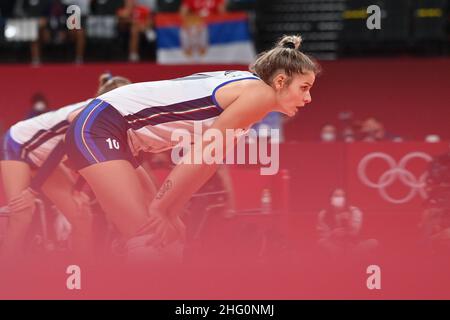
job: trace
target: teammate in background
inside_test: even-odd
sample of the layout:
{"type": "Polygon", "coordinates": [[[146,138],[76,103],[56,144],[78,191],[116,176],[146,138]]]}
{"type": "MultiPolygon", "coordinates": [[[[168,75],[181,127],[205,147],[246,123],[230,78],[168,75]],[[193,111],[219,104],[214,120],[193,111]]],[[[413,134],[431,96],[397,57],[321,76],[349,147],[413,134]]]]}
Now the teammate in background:
{"type": "MultiPolygon", "coordinates": [[[[75,117],[92,99],[88,99],[17,123],[8,130],[3,138],[1,162],[0,160],[1,174],[10,213],[11,212],[5,237],[0,250],[0,258],[11,261],[10,257],[21,255],[25,237],[31,223],[34,209],[35,200],[42,185],[42,192],[66,217],[72,225],[72,240],[74,254],[78,256],[86,256],[91,249],[91,219],[90,212],[82,205],[85,199],[81,193],[76,196],[72,193],[74,182],[71,176],[59,165],[52,171],[43,173],[43,163],[51,158],[54,150],[62,140],[70,123],[75,117]],[[38,175],[45,178],[32,184],[32,179],[38,171],[38,175]]],[[[113,77],[109,74],[104,74],[100,77],[97,95],[101,95],[113,89],[131,83],[128,79],[120,77],[113,77]]]]}

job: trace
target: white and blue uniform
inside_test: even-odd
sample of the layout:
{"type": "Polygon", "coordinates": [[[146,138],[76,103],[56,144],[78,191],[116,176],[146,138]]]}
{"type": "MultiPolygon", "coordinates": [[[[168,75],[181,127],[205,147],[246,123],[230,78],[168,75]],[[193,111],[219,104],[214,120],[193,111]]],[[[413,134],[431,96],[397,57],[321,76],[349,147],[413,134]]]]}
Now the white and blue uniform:
{"type": "Polygon", "coordinates": [[[18,122],[10,128],[4,136],[2,148],[2,160],[10,160],[23,161],[28,163],[34,168],[40,167],[54,148],[63,138],[69,126],[68,116],[75,111],[88,105],[91,99],[84,101],[69,105],[56,110],[48,112],[38,116],[18,122]]]}
{"type": "Polygon", "coordinates": [[[177,79],[130,84],[116,89],[100,96],[89,104],[69,128],[66,138],[68,156],[77,170],[92,164],[117,159],[125,159],[135,164],[133,158],[139,151],[152,152],[159,152],[173,148],[177,142],[171,139],[174,130],[183,129],[194,135],[194,123],[201,124],[202,130],[210,127],[223,110],[217,101],[215,95],[219,88],[231,82],[250,79],[261,80],[250,72],[242,71],[221,71],[200,73],[177,79]]]}

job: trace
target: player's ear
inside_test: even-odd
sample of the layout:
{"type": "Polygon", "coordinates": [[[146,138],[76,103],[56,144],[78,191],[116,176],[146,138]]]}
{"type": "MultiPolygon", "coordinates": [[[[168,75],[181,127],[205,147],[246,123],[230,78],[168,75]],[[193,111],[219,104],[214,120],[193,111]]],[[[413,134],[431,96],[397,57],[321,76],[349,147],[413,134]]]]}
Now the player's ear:
{"type": "Polygon", "coordinates": [[[272,81],[273,87],[277,90],[281,90],[286,84],[287,77],[285,73],[279,73],[277,74],[276,74],[272,81]]]}

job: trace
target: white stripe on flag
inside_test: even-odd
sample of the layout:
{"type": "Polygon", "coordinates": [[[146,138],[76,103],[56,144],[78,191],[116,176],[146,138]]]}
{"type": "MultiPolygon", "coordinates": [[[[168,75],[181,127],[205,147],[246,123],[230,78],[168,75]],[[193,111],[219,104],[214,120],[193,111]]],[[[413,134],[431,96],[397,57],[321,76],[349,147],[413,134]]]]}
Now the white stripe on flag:
{"type": "Polygon", "coordinates": [[[200,64],[217,63],[221,64],[222,63],[249,64],[255,59],[255,51],[251,42],[242,42],[241,43],[237,43],[209,46],[205,55],[201,56],[197,53],[195,53],[191,56],[186,56],[181,48],[163,49],[157,49],[157,62],[161,64],[185,64],[196,63],[200,64]]]}

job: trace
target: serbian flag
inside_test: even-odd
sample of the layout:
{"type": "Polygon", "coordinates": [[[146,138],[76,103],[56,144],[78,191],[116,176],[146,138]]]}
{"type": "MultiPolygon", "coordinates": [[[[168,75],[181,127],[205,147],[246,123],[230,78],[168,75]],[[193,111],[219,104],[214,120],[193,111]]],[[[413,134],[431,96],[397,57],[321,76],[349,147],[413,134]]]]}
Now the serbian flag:
{"type": "Polygon", "coordinates": [[[212,15],[205,17],[199,17],[195,16],[183,18],[178,14],[157,14],[156,19],[157,43],[157,62],[163,64],[190,64],[194,63],[223,64],[247,64],[252,62],[255,56],[255,52],[252,40],[250,36],[247,13],[241,12],[237,12],[218,15],[212,15]]]}

